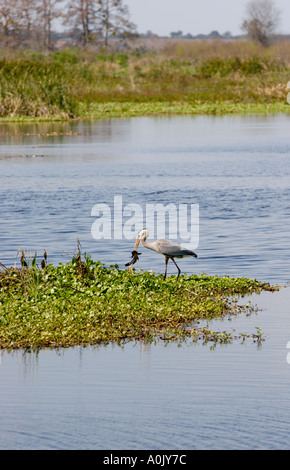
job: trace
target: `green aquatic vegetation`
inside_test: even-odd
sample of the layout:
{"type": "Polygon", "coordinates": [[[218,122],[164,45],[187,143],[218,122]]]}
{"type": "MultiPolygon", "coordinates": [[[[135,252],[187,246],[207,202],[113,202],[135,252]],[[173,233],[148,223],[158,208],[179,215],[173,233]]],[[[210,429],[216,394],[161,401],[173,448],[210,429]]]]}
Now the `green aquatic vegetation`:
{"type": "Polygon", "coordinates": [[[57,119],[122,117],[169,114],[173,115],[216,114],[255,112],[262,113],[289,112],[290,107],[287,101],[287,85],[290,74],[289,60],[283,59],[273,53],[269,57],[263,52],[244,56],[243,49],[232,51],[232,56],[223,56],[217,48],[214,57],[191,52],[186,58],[179,57],[177,50],[172,56],[161,53],[137,55],[133,53],[91,53],[72,48],[52,52],[46,55],[39,53],[26,53],[0,58],[0,119],[57,119]]]}
{"type": "Polygon", "coordinates": [[[188,116],[201,115],[248,114],[252,113],[259,114],[286,113],[290,113],[290,108],[289,104],[285,103],[235,103],[228,101],[222,102],[193,103],[179,102],[149,102],[143,103],[125,102],[87,103],[81,103],[79,107],[80,113],[83,118],[109,118],[147,116],[158,116],[179,115],[188,116]]]}
{"type": "Polygon", "coordinates": [[[22,268],[8,268],[2,265],[0,273],[0,348],[22,348],[67,347],[77,345],[90,345],[114,343],[121,344],[128,341],[170,341],[181,342],[187,340],[225,344],[239,338],[243,340],[249,336],[262,338],[262,332],[258,329],[256,335],[236,335],[226,332],[216,332],[198,325],[200,320],[208,322],[213,319],[248,311],[252,307],[238,305],[235,298],[272,288],[267,285],[252,279],[197,275],[182,275],[177,282],[175,276],[170,276],[164,281],[162,275],[134,270],[121,269],[116,265],[107,267],[98,261],[93,261],[88,255],[80,256],[80,250],[70,263],[55,265],[47,264],[47,257],[43,258],[38,267],[36,255],[29,261],[22,251],[22,268]]]}
{"type": "Polygon", "coordinates": [[[61,63],[57,61],[52,62],[42,59],[32,59],[23,57],[18,59],[8,60],[4,59],[0,60],[0,116],[4,117],[27,116],[40,118],[57,116],[56,117],[63,118],[74,117],[77,112],[77,102],[71,91],[70,87],[73,80],[73,65],[61,63]]]}

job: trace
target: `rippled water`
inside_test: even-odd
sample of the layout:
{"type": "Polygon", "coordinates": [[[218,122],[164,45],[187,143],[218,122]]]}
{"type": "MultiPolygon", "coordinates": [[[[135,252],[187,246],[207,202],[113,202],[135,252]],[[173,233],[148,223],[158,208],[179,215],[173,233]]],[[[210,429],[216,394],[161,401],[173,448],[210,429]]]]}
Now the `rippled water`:
{"type": "MultiPolygon", "coordinates": [[[[91,237],[91,227],[95,219],[90,213],[94,205],[103,201],[113,207],[114,195],[122,195],[124,205],[134,202],[144,207],[149,203],[200,204],[200,238],[197,260],[186,259],[179,262],[182,272],[247,276],[284,285],[289,281],[290,149],[289,140],[290,118],[286,116],[205,117],[145,118],[69,123],[28,124],[20,126],[0,124],[0,221],[0,261],[7,265],[19,264],[18,248],[37,252],[47,249],[50,262],[57,263],[69,260],[79,237],[84,251],[107,264],[117,263],[123,268],[133,247],[134,240],[96,241],[91,237]]],[[[37,354],[3,353],[0,368],[0,448],[190,449],[203,448],[289,448],[290,406],[289,398],[290,366],[287,362],[287,343],[290,338],[289,310],[290,300],[289,287],[278,293],[265,293],[251,299],[263,309],[256,315],[213,324],[216,329],[235,328],[237,332],[253,331],[260,326],[267,339],[260,348],[250,342],[219,347],[212,351],[209,346],[195,345],[144,346],[128,344],[124,347],[74,348],[63,351],[41,351],[37,354]]],[[[164,260],[153,252],[143,249],[137,268],[163,272],[164,260]]],[[[170,273],[175,273],[175,266],[170,266],[170,273]]]]}
{"type": "MultiPolygon", "coordinates": [[[[104,202],[113,207],[114,195],[122,195],[124,206],[133,202],[144,208],[148,203],[200,204],[200,241],[198,249],[198,262],[187,259],[181,262],[182,271],[252,276],[279,282],[288,280],[289,253],[290,175],[289,137],[290,119],[286,117],[252,117],[140,118],[124,120],[113,120],[70,124],[30,125],[21,128],[2,124],[0,140],[1,202],[1,254],[1,263],[15,264],[17,250],[21,248],[42,253],[46,248],[51,262],[57,263],[69,259],[76,245],[76,237],[80,239],[84,250],[107,264],[117,263],[123,267],[134,244],[133,240],[94,240],[91,235],[91,228],[95,218],[90,215],[95,204],[104,202]]],[[[163,271],[165,261],[147,250],[136,267],[163,271]]]]}
{"type": "Polygon", "coordinates": [[[289,399],[290,377],[290,366],[287,362],[287,356],[290,352],[285,346],[290,338],[290,322],[289,315],[290,289],[285,289],[279,294],[266,293],[254,298],[264,310],[255,318],[241,318],[219,327],[244,331],[254,331],[257,324],[262,328],[267,339],[260,348],[250,341],[244,344],[236,343],[210,350],[209,346],[197,345],[185,345],[179,348],[176,344],[150,346],[128,344],[122,349],[113,346],[94,348],[73,348],[61,351],[42,350],[38,354],[17,352],[3,354],[0,369],[1,410],[0,433],[0,448],[20,449],[207,449],[290,449],[290,406],[289,399]]]}

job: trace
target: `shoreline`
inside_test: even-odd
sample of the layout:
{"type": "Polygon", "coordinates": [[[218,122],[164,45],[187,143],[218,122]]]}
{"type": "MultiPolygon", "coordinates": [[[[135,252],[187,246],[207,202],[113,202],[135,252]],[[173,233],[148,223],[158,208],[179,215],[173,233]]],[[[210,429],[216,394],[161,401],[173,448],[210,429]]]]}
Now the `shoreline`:
{"type": "Polygon", "coordinates": [[[200,104],[179,101],[169,102],[155,101],[157,102],[143,102],[137,103],[128,101],[121,102],[113,101],[109,102],[91,103],[87,105],[80,103],[80,115],[73,117],[69,117],[58,115],[54,116],[40,117],[27,116],[23,115],[2,117],[0,119],[0,123],[13,122],[17,123],[38,122],[60,122],[67,121],[71,122],[92,119],[101,119],[143,117],[182,116],[199,116],[204,115],[215,116],[257,114],[261,115],[278,114],[290,114],[290,105],[287,103],[244,103],[220,102],[218,103],[212,102],[200,104]]]}

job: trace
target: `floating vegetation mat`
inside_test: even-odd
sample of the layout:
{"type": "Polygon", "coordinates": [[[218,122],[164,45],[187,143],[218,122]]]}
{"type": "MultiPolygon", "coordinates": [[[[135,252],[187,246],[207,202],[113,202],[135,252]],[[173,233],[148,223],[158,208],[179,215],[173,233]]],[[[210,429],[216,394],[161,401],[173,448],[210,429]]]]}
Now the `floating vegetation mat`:
{"type": "Polygon", "coordinates": [[[80,251],[69,263],[56,266],[47,264],[46,252],[38,267],[36,254],[30,261],[22,251],[20,268],[5,267],[1,263],[0,274],[0,348],[23,348],[66,347],[116,343],[120,345],[130,341],[154,342],[159,341],[170,342],[197,341],[210,342],[214,345],[221,343],[228,343],[239,338],[243,341],[248,337],[256,341],[263,341],[262,332],[258,329],[253,333],[234,334],[226,332],[214,332],[207,328],[200,327],[200,320],[208,321],[228,315],[237,315],[243,312],[250,313],[255,308],[249,304],[239,305],[242,296],[267,290],[279,289],[252,279],[198,275],[182,275],[177,282],[176,276],[169,276],[165,281],[162,275],[157,275],[151,272],[140,272],[133,270],[121,269],[116,265],[107,267],[98,261],[93,261],[86,253],[82,258],[80,251]]]}

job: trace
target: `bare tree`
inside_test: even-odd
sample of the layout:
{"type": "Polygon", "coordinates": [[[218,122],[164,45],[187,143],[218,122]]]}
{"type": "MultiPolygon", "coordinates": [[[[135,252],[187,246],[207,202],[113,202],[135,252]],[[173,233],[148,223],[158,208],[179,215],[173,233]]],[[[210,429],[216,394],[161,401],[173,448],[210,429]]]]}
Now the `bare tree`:
{"type": "Polygon", "coordinates": [[[59,8],[59,4],[64,0],[38,0],[38,3],[36,9],[38,21],[40,28],[43,47],[46,49],[52,49],[52,25],[54,20],[58,18],[62,15],[61,9],[59,8]]]}
{"type": "Polygon", "coordinates": [[[0,34],[4,38],[6,43],[11,42],[23,45],[31,45],[33,41],[37,41],[37,45],[49,50],[52,48],[52,33],[55,20],[61,17],[64,17],[63,24],[71,25],[81,38],[84,45],[93,39],[99,36],[103,37],[105,45],[108,45],[109,36],[127,37],[136,33],[136,26],[129,19],[129,12],[128,7],[124,5],[123,0],[0,0],[0,34]]]}
{"type": "Polygon", "coordinates": [[[21,31],[21,40],[27,43],[32,44],[36,39],[37,12],[37,0],[18,0],[18,6],[19,10],[18,16],[19,24],[21,31]]]}
{"type": "Polygon", "coordinates": [[[68,24],[73,25],[74,29],[81,32],[81,38],[83,45],[87,44],[91,40],[98,29],[98,13],[100,9],[99,1],[93,0],[70,0],[67,6],[67,10],[64,16],[64,24],[68,24]]]}
{"type": "Polygon", "coordinates": [[[273,0],[252,0],[247,4],[246,11],[246,19],[243,21],[242,28],[247,33],[249,37],[256,41],[265,46],[269,45],[274,34],[279,24],[280,20],[280,11],[277,9],[273,0]]]}
{"type": "Polygon", "coordinates": [[[110,35],[115,36],[115,35],[122,36],[128,36],[134,34],[136,30],[136,26],[130,22],[129,17],[129,10],[127,6],[123,4],[123,0],[98,0],[100,7],[100,24],[102,33],[104,37],[105,45],[108,45],[108,40],[110,35]]]}
{"type": "Polygon", "coordinates": [[[0,0],[0,28],[1,32],[4,36],[7,39],[14,36],[15,32],[19,27],[19,17],[18,0],[0,0]]]}

